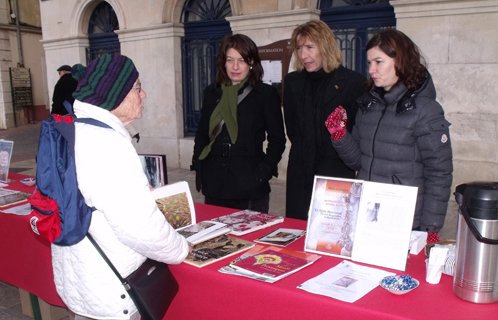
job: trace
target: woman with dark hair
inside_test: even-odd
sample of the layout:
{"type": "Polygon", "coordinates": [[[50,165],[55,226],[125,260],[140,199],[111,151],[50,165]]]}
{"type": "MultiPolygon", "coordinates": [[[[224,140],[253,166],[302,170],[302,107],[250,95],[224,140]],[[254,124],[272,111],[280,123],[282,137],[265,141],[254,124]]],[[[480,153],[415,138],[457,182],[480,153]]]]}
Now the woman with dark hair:
{"type": "Polygon", "coordinates": [[[238,209],[248,209],[267,213],[269,209],[270,178],[278,176],[277,167],[284,150],[286,142],[279,94],[275,88],[262,82],[264,73],[256,44],[248,37],[241,34],[226,36],[222,42],[216,59],[217,73],[215,81],[204,90],[203,104],[199,123],[195,138],[192,169],[196,171],[196,189],[205,195],[205,203],[238,209]],[[267,139],[266,153],[263,149],[263,143],[267,139]]]}
{"type": "MultiPolygon", "coordinates": [[[[315,175],[319,175],[346,178],[355,178],[355,171],[346,166],[330,143],[330,135],[323,124],[329,114],[339,106],[343,106],[350,118],[354,119],[357,111],[356,99],[365,93],[365,77],[342,66],[342,53],[331,30],[322,20],[312,20],[295,28],[291,38],[291,50],[294,56],[294,66],[297,71],[290,73],[285,77],[284,86],[284,111],[287,134],[292,144],[289,156],[286,190],[286,216],[303,220],[307,219],[315,175]]],[[[348,124],[347,129],[351,130],[355,121],[348,124]]]]}
{"type": "Polygon", "coordinates": [[[366,46],[370,77],[368,85],[369,92],[357,100],[360,109],[351,135],[344,128],[349,119],[340,107],[331,114],[325,124],[332,136],[332,144],[346,164],[358,172],[358,179],[386,183],[391,183],[418,187],[417,205],[412,229],[429,232],[431,241],[439,240],[437,234],[442,227],[445,219],[452,181],[452,151],[449,133],[450,123],[445,119],[443,109],[436,99],[436,92],[434,84],[418,48],[404,33],[393,29],[387,29],[374,36],[366,46]]]}

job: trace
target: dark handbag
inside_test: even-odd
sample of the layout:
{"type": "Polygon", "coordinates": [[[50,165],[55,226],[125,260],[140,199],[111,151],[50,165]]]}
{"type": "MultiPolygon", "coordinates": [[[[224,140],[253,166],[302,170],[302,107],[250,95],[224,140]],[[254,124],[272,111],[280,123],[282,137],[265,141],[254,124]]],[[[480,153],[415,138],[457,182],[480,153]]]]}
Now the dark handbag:
{"type": "Polygon", "coordinates": [[[178,283],[169,269],[167,264],[148,259],[135,271],[126,278],[122,278],[109,259],[91,236],[90,234],[86,234],[88,238],[119,279],[126,290],[132,299],[140,314],[143,320],[162,320],[168,308],[180,288],[178,283]]]}

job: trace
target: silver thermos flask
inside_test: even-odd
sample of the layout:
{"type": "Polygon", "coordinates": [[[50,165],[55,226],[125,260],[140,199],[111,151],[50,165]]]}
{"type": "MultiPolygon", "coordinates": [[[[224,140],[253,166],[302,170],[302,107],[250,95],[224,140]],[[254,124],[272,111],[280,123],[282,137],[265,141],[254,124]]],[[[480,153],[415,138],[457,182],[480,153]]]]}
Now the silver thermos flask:
{"type": "Polygon", "coordinates": [[[498,302],[498,182],[472,182],[456,186],[455,198],[459,206],[459,213],[456,250],[456,260],[453,284],[453,291],[455,295],[464,300],[476,303],[491,303],[498,302]]]}

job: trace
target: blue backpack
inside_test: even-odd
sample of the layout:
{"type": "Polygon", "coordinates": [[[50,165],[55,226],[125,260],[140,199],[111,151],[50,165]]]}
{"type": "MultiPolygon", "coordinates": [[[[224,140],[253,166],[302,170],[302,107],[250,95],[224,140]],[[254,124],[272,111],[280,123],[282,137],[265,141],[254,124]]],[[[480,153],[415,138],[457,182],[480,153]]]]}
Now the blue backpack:
{"type": "Polygon", "coordinates": [[[33,232],[52,243],[63,246],[69,246],[77,243],[85,237],[90,225],[92,213],[95,209],[87,206],[78,187],[74,156],[75,129],[74,122],[81,122],[107,128],[112,128],[105,123],[89,118],[76,118],[70,109],[70,114],[65,116],[55,115],[50,115],[47,120],[43,120],[41,125],[37,157],[36,190],[28,200],[33,210],[28,216],[29,222],[33,232]]]}

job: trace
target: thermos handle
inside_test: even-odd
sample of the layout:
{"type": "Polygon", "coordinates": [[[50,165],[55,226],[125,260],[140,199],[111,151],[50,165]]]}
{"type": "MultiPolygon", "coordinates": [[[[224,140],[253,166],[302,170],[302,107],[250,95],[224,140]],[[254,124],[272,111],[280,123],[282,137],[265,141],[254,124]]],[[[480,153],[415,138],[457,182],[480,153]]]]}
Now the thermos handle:
{"type": "Polygon", "coordinates": [[[472,222],[470,217],[467,211],[467,207],[465,206],[460,206],[460,211],[466,222],[472,233],[476,238],[478,241],[483,243],[488,244],[498,245],[498,239],[491,239],[483,237],[472,222]]]}

